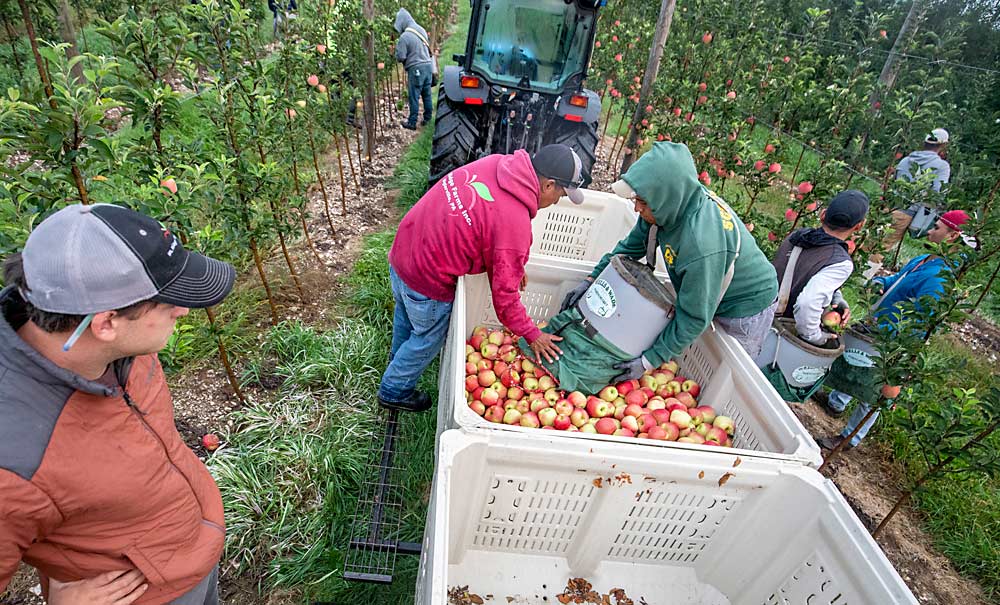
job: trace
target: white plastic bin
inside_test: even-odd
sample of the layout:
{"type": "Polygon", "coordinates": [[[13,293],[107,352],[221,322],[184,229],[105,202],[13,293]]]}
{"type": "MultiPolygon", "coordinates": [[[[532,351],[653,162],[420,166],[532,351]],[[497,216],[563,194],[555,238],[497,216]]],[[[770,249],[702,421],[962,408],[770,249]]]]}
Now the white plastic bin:
{"type": "MultiPolygon", "coordinates": [[[[820,450],[810,435],[738,343],[713,325],[683,352],[679,360],[681,374],[697,381],[702,387],[698,402],[733,418],[737,428],[734,440],[735,452],[744,456],[758,456],[818,467],[822,462],[820,450]]],[[[567,439],[602,440],[623,443],[638,443],[652,447],[706,450],[705,446],[574,432],[557,432],[491,423],[473,412],[467,405],[464,386],[465,342],[475,325],[499,326],[492,304],[488,281],[485,275],[460,277],[439,376],[438,433],[451,429],[518,432],[538,438],[553,434],[567,439]]],[[[593,264],[555,258],[531,259],[526,267],[528,286],[521,296],[529,314],[536,322],[547,319],[556,314],[564,295],[589,274],[593,264]]]]}
{"type": "Polygon", "coordinates": [[[684,451],[672,456],[650,456],[648,447],[550,439],[528,439],[515,434],[484,436],[449,430],[440,437],[440,453],[426,526],[415,600],[416,605],[446,605],[448,588],[463,586],[494,604],[553,605],[571,577],[587,579],[602,594],[619,587],[636,603],[655,605],[872,605],[917,604],[916,600],[832,483],[813,470],[797,465],[776,465],[765,460],[684,451]]]}
{"type": "MultiPolygon", "coordinates": [[[[581,261],[594,265],[622,239],[628,234],[638,219],[633,203],[611,193],[584,190],[584,202],[577,206],[564,198],[558,204],[539,211],[532,223],[532,237],[531,258],[537,258],[541,256],[581,261]]],[[[657,272],[666,273],[662,253],[657,252],[657,272]]]]}

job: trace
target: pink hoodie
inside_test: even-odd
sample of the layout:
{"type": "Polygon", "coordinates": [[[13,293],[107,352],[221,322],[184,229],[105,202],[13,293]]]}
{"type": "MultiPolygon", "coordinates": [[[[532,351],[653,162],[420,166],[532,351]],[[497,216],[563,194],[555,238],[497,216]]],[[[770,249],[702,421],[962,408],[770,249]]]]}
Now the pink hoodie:
{"type": "Polygon", "coordinates": [[[389,262],[403,281],[412,289],[433,299],[444,302],[453,302],[458,276],[487,272],[490,281],[494,308],[500,321],[510,330],[531,342],[540,334],[520,300],[519,289],[532,240],[530,221],[538,211],[538,181],[529,156],[524,150],[518,150],[512,155],[491,155],[453,171],[432,187],[403,218],[389,254],[389,262]]]}

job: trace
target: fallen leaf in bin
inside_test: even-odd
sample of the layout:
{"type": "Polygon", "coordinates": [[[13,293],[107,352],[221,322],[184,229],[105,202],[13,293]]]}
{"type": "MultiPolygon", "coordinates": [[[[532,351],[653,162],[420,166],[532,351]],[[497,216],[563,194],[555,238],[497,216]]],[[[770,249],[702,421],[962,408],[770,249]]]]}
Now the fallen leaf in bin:
{"type": "Polygon", "coordinates": [[[699,480],[700,479],[703,479],[705,475],[705,473],[704,471],[700,471],[698,475],[699,480]]]}
{"type": "Polygon", "coordinates": [[[602,478],[599,477],[593,480],[593,485],[598,488],[602,488],[602,478]]]}
{"type": "Polygon", "coordinates": [[[739,457],[737,457],[732,465],[734,468],[739,466],[742,462],[742,459],[739,457]]]}
{"type": "Polygon", "coordinates": [[[727,472],[719,479],[718,484],[720,487],[726,484],[731,477],[736,476],[732,473],[727,472]]]}

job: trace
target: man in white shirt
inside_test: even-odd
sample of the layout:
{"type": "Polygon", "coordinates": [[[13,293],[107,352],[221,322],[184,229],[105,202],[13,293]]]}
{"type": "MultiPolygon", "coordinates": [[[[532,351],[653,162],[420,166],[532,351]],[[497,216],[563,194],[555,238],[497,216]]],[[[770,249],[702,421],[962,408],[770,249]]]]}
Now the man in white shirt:
{"type": "Polygon", "coordinates": [[[863,227],[870,202],[865,194],[856,190],[846,190],[836,195],[821,213],[821,227],[799,229],[788,236],[781,244],[773,262],[782,288],[779,293],[779,308],[784,302],[784,310],[775,316],[794,318],[798,336],[811,344],[822,346],[836,336],[821,329],[821,318],[824,311],[832,303],[845,311],[843,323],[849,318],[849,310],[839,290],[851,275],[854,267],[846,241],[863,227]],[[787,289],[787,302],[783,298],[787,289]],[[795,263],[790,261],[794,253],[795,263]]]}

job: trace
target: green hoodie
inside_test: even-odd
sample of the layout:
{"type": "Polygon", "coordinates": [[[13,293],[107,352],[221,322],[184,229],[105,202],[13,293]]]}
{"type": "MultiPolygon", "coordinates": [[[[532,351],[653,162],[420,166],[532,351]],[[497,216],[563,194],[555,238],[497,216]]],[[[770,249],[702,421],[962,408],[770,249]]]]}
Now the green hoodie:
{"type": "MultiPolygon", "coordinates": [[[[622,177],[650,207],[658,225],[657,244],[663,253],[671,283],[677,293],[675,316],[644,355],[649,362],[658,365],[678,355],[706,329],[715,316],[732,318],[753,316],[765,310],[777,297],[778,285],[775,270],[739,218],[720,208],[699,181],[691,154],[685,145],[661,141],[640,158],[622,177]],[[723,280],[737,249],[736,229],[740,230],[740,249],[731,283],[721,303],[717,304],[723,280]]],[[[595,278],[603,271],[613,255],[621,254],[637,259],[645,257],[650,225],[640,218],[635,227],[611,252],[603,257],[591,274],[595,278]]]]}

